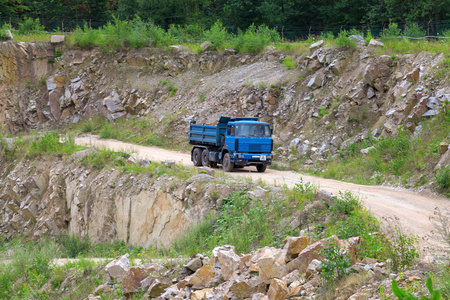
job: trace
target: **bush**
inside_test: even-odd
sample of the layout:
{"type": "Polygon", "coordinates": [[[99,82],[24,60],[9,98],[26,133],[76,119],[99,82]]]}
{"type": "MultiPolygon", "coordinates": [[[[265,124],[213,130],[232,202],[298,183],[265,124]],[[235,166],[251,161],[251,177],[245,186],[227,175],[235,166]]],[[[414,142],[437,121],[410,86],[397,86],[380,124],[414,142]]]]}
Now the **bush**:
{"type": "Polygon", "coordinates": [[[420,27],[417,23],[411,23],[409,24],[408,24],[405,30],[405,36],[410,37],[415,37],[417,38],[426,36],[426,31],[420,27]]]}
{"type": "Polygon", "coordinates": [[[396,23],[390,23],[388,28],[385,28],[382,33],[381,36],[382,39],[389,39],[398,37],[402,35],[402,33],[400,29],[398,28],[398,24],[396,23]]]}
{"type": "Polygon", "coordinates": [[[44,26],[41,25],[39,21],[39,19],[35,19],[29,18],[26,17],[23,23],[19,23],[19,31],[18,29],[19,34],[33,34],[38,33],[44,31],[44,26]]]}
{"type": "Polygon", "coordinates": [[[281,39],[277,31],[269,29],[267,26],[263,25],[256,27],[253,23],[245,32],[239,31],[237,36],[234,41],[233,45],[235,49],[242,53],[255,53],[263,51],[267,45],[281,41],[281,39]]]}
{"type": "Polygon", "coordinates": [[[296,67],[296,63],[290,56],[286,56],[283,60],[283,65],[289,70],[294,69],[296,67]]]}
{"type": "Polygon", "coordinates": [[[344,47],[350,48],[354,48],[356,45],[356,41],[349,38],[350,33],[345,30],[342,30],[338,35],[338,36],[335,41],[336,45],[341,48],[346,48],[344,47]]]}
{"type": "Polygon", "coordinates": [[[227,32],[223,25],[221,21],[216,21],[214,25],[210,28],[210,30],[205,31],[204,35],[204,39],[208,41],[211,41],[211,49],[216,50],[223,50],[225,47],[225,43],[229,41],[231,39],[231,35],[227,32]]]}
{"type": "Polygon", "coordinates": [[[448,166],[446,167],[438,170],[436,174],[434,175],[436,183],[441,191],[445,191],[450,189],[450,166],[448,166]]]}
{"type": "Polygon", "coordinates": [[[8,40],[9,38],[9,34],[7,34],[7,32],[10,28],[8,24],[4,24],[0,29],[0,40],[8,40]]]}
{"type": "Polygon", "coordinates": [[[67,257],[72,258],[76,258],[81,254],[88,252],[90,248],[90,241],[88,237],[81,238],[77,236],[73,235],[61,235],[57,237],[57,242],[61,244],[64,248],[65,254],[66,252],[67,257]]]}
{"type": "Polygon", "coordinates": [[[414,266],[419,255],[418,250],[418,236],[409,236],[403,233],[398,226],[395,226],[393,230],[389,231],[388,242],[386,248],[387,258],[391,259],[390,265],[391,269],[395,271],[414,266]]]}
{"type": "Polygon", "coordinates": [[[343,192],[339,191],[339,197],[335,199],[333,207],[333,211],[334,210],[340,213],[349,215],[353,212],[362,208],[362,206],[357,196],[354,195],[351,191],[347,191],[343,192]]]}
{"type": "Polygon", "coordinates": [[[326,248],[321,251],[321,255],[325,258],[322,262],[322,270],[320,274],[321,277],[330,282],[333,281],[337,281],[345,275],[351,274],[351,270],[349,268],[351,265],[351,259],[349,255],[340,250],[338,246],[333,243],[329,243],[326,248]]]}

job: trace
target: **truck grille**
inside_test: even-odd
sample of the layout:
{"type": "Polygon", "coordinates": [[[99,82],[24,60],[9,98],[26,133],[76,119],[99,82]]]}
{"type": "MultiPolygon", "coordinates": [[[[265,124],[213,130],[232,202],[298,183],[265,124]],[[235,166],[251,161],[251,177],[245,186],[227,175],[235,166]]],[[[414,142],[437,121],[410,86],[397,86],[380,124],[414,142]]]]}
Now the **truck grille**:
{"type": "Polygon", "coordinates": [[[271,152],[271,144],[254,144],[244,143],[240,143],[239,146],[239,152],[259,153],[267,153],[271,152]]]}

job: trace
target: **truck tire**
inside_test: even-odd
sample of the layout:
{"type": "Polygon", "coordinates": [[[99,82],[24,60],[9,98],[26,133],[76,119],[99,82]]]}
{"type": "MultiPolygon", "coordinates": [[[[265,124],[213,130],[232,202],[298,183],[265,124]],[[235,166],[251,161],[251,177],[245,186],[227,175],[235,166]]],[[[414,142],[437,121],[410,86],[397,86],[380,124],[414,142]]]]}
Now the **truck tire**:
{"type": "Polygon", "coordinates": [[[265,172],[265,171],[267,167],[267,165],[264,165],[260,164],[262,165],[257,165],[256,168],[258,172],[265,172]]]}
{"type": "Polygon", "coordinates": [[[234,163],[232,161],[231,163],[231,158],[228,152],[224,156],[222,164],[224,172],[230,172],[232,171],[234,167],[234,163]]]}
{"type": "Polygon", "coordinates": [[[203,166],[208,167],[212,164],[211,163],[209,160],[209,151],[206,149],[204,149],[201,154],[201,162],[203,166]]]}
{"type": "Polygon", "coordinates": [[[192,155],[192,160],[195,166],[200,166],[202,165],[201,158],[201,149],[199,148],[194,148],[192,155]]]}

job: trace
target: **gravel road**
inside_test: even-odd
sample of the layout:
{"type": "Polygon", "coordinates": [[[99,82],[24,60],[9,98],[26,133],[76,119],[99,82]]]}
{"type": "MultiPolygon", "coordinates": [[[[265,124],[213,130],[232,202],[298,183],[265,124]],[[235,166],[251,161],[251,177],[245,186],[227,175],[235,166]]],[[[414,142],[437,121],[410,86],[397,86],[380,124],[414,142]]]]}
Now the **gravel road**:
{"type": "MultiPolygon", "coordinates": [[[[348,190],[360,194],[365,206],[380,220],[386,218],[394,220],[407,233],[418,235],[421,239],[421,249],[429,247],[434,248],[436,244],[424,241],[434,229],[429,219],[433,214],[436,207],[450,210],[450,199],[442,196],[437,196],[427,192],[417,192],[405,189],[382,186],[367,186],[327,179],[286,171],[280,171],[268,169],[263,173],[257,173],[255,167],[247,167],[229,173],[235,176],[249,177],[254,180],[261,179],[270,184],[286,185],[293,188],[296,183],[309,182],[318,186],[322,189],[337,195],[342,191],[348,190]]],[[[102,148],[107,148],[118,151],[136,152],[139,158],[156,161],[172,160],[179,164],[187,166],[193,166],[189,154],[148,146],[141,146],[114,140],[100,140],[95,136],[77,137],[75,142],[80,145],[91,145],[102,148]]]]}

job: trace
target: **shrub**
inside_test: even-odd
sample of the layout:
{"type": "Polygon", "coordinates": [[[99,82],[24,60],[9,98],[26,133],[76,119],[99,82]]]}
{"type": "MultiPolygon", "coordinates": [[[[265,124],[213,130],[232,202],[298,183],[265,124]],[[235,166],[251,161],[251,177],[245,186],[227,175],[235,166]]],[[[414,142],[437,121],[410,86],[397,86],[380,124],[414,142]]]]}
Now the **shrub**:
{"type": "Polygon", "coordinates": [[[442,169],[439,169],[435,175],[434,174],[436,183],[441,191],[444,191],[450,189],[450,166],[448,166],[442,169]]]}
{"type": "Polygon", "coordinates": [[[84,47],[92,47],[96,45],[99,45],[103,43],[103,36],[100,31],[101,30],[96,30],[91,28],[86,24],[85,23],[82,30],[79,26],[76,28],[73,34],[74,38],[74,43],[79,46],[84,47]]]}
{"type": "Polygon", "coordinates": [[[350,33],[345,30],[342,30],[338,35],[338,36],[335,41],[336,45],[341,48],[352,48],[356,46],[356,41],[349,38],[350,33]]]}
{"type": "Polygon", "coordinates": [[[204,39],[210,41],[211,41],[211,49],[216,50],[221,50],[225,48],[225,43],[230,40],[231,36],[226,30],[223,26],[222,22],[220,21],[216,21],[212,27],[204,33],[204,39]]]}
{"type": "Polygon", "coordinates": [[[411,23],[407,25],[405,31],[405,36],[410,37],[414,37],[418,38],[419,37],[423,37],[426,35],[426,31],[420,27],[417,23],[411,23]]]}
{"type": "Polygon", "coordinates": [[[349,268],[351,265],[351,259],[349,255],[340,250],[338,246],[333,243],[329,243],[326,248],[325,248],[320,252],[324,258],[322,262],[322,270],[320,274],[321,277],[330,282],[336,280],[336,281],[340,279],[345,275],[351,274],[351,270],[349,268]]]}
{"type": "Polygon", "coordinates": [[[283,60],[283,65],[289,70],[294,69],[296,67],[296,63],[290,56],[286,56],[283,60]]]}
{"type": "Polygon", "coordinates": [[[256,27],[253,23],[245,32],[239,31],[237,36],[234,40],[234,48],[243,53],[247,52],[250,53],[255,53],[263,51],[265,47],[271,43],[275,43],[281,41],[281,39],[277,31],[269,29],[267,26],[263,25],[256,27]]]}
{"type": "Polygon", "coordinates": [[[395,38],[401,36],[402,34],[401,30],[398,28],[398,24],[396,23],[390,23],[388,28],[385,28],[382,33],[381,36],[382,39],[386,39],[395,38]]]}
{"type": "Polygon", "coordinates": [[[7,34],[7,31],[10,29],[8,24],[4,24],[0,29],[0,40],[5,40],[9,39],[9,34],[7,34]]]}
{"type": "Polygon", "coordinates": [[[398,226],[394,226],[394,229],[389,232],[388,241],[386,249],[387,254],[387,258],[391,259],[390,265],[392,270],[399,270],[410,267],[414,266],[419,255],[418,250],[418,236],[409,236],[403,233],[398,226]]]}
{"type": "Polygon", "coordinates": [[[340,213],[349,215],[353,212],[362,208],[362,206],[357,196],[354,195],[351,191],[347,191],[343,192],[339,192],[340,197],[336,198],[334,202],[333,209],[334,210],[340,213]]]}
{"type": "Polygon", "coordinates": [[[374,39],[373,38],[373,37],[370,30],[368,30],[364,39],[367,46],[370,42],[370,40],[374,39]]]}
{"type": "Polygon", "coordinates": [[[59,235],[57,238],[57,242],[61,244],[64,248],[67,257],[71,258],[75,258],[79,255],[88,252],[90,248],[90,241],[88,237],[85,237],[81,238],[77,236],[73,235],[59,235]]]}
{"type": "Polygon", "coordinates": [[[29,18],[26,17],[23,23],[19,23],[19,31],[18,29],[19,34],[33,34],[38,33],[44,31],[44,26],[41,25],[39,21],[39,19],[35,19],[29,18]]]}

